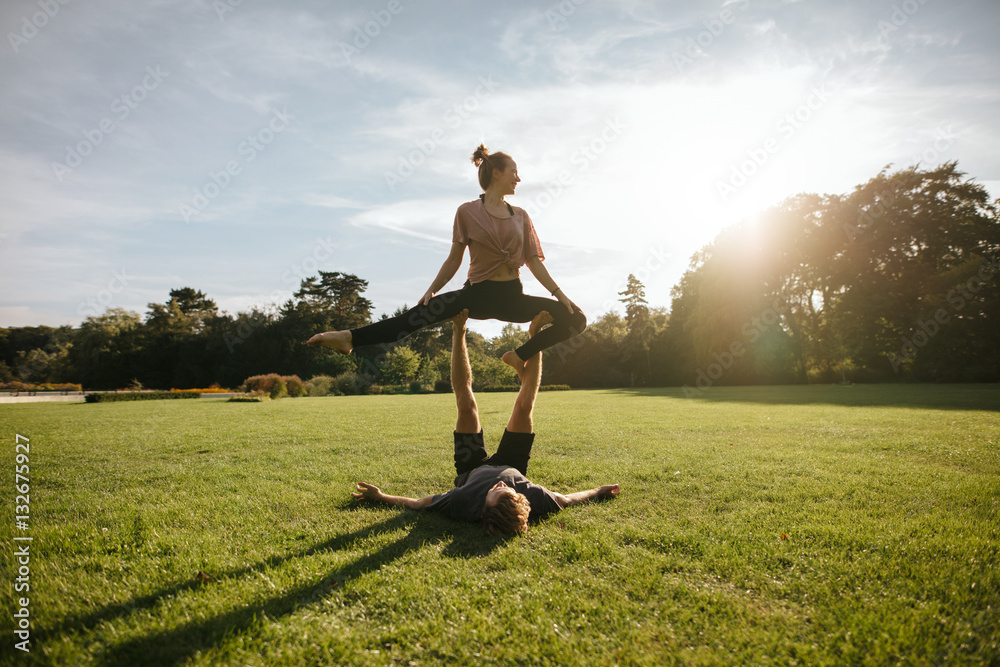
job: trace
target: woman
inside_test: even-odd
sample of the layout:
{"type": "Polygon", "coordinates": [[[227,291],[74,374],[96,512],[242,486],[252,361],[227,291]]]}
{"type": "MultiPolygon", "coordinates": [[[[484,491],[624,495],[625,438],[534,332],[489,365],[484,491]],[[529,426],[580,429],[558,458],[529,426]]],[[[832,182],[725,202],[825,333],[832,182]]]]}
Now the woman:
{"type": "Polygon", "coordinates": [[[505,153],[490,154],[482,143],[473,154],[472,161],[478,168],[479,181],[484,193],[478,199],[461,205],[456,214],[451,251],[431,285],[416,306],[401,315],[355,329],[317,334],[308,341],[309,346],[330,346],[345,354],[357,346],[395,342],[422,328],[446,321],[467,308],[471,319],[493,319],[518,323],[529,322],[542,311],[548,311],[553,319],[552,325],[542,330],[517,349],[506,352],[502,358],[521,378],[525,361],[538,352],[581,333],[586,327],[586,317],[555,283],[542,263],[544,255],[530,218],[523,209],[513,207],[504,200],[505,196],[514,194],[519,179],[515,162],[505,153]],[[518,269],[525,264],[535,277],[556,299],[524,295],[518,269]],[[462,264],[465,248],[469,247],[470,261],[468,279],[462,289],[434,296],[455,274],[462,264]]]}

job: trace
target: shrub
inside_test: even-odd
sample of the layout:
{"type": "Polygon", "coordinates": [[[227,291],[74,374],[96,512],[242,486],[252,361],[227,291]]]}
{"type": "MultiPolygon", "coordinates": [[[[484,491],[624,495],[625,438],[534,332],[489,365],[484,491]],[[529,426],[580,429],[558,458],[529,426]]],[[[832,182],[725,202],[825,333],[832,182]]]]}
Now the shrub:
{"type": "Polygon", "coordinates": [[[439,393],[452,393],[452,387],[450,382],[446,380],[437,380],[434,384],[434,392],[439,393]]]}
{"type": "Polygon", "coordinates": [[[423,382],[419,380],[415,380],[409,384],[409,389],[410,393],[417,394],[429,393],[423,382]]]}
{"type": "Polygon", "coordinates": [[[171,388],[170,392],[191,391],[196,391],[203,394],[222,393],[231,393],[231,389],[221,388],[216,384],[214,384],[207,388],[193,388],[185,390],[171,388]]]}
{"type": "Polygon", "coordinates": [[[177,391],[173,392],[168,391],[164,392],[115,392],[91,393],[84,396],[87,403],[132,401],[145,400],[170,399],[181,399],[200,398],[201,394],[196,391],[177,391]]]}
{"type": "Polygon", "coordinates": [[[337,376],[334,380],[334,385],[337,391],[344,395],[358,395],[368,393],[373,381],[367,375],[348,372],[337,376]]]}
{"type": "Polygon", "coordinates": [[[298,397],[305,396],[307,393],[303,383],[297,375],[292,375],[290,376],[282,376],[282,380],[285,382],[288,396],[293,398],[298,397]]]}
{"type": "Polygon", "coordinates": [[[56,391],[63,392],[81,392],[83,387],[79,384],[69,383],[53,383],[33,384],[16,381],[9,382],[0,384],[0,390],[19,392],[56,391]]]}
{"type": "Polygon", "coordinates": [[[12,381],[0,385],[0,388],[9,391],[19,392],[31,390],[32,385],[18,381],[12,381]]]}
{"type": "Polygon", "coordinates": [[[226,402],[251,402],[256,403],[269,401],[271,400],[269,396],[261,393],[262,394],[254,394],[243,396],[233,396],[226,402]]]}
{"type": "Polygon", "coordinates": [[[251,393],[259,391],[265,393],[272,399],[276,399],[288,395],[288,390],[285,380],[280,376],[274,373],[269,374],[254,376],[247,378],[244,383],[244,391],[251,393]]]}
{"type": "Polygon", "coordinates": [[[421,356],[407,346],[399,346],[387,353],[382,366],[381,379],[384,383],[390,384],[411,382],[418,374],[421,364],[421,356]]]}
{"type": "Polygon", "coordinates": [[[333,378],[327,375],[318,375],[305,382],[304,386],[309,396],[327,396],[332,394],[334,389],[333,384],[333,378]]]}
{"type": "MultiPolygon", "coordinates": [[[[520,391],[520,385],[489,385],[487,386],[474,387],[474,391],[481,392],[497,392],[520,391]]],[[[551,391],[570,390],[571,386],[564,384],[555,384],[551,385],[541,385],[539,388],[540,391],[551,391]]]]}

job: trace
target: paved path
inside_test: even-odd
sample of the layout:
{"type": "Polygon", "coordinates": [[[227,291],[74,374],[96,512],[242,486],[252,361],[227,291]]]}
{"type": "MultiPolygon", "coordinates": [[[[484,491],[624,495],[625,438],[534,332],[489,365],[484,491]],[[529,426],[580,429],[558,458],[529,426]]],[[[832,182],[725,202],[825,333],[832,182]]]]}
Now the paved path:
{"type": "MultiPolygon", "coordinates": [[[[11,403],[50,402],[83,402],[85,399],[83,393],[72,393],[68,395],[54,394],[45,394],[29,395],[26,393],[22,393],[17,396],[6,394],[0,394],[0,404],[11,403]]],[[[209,393],[200,395],[203,398],[229,398],[233,396],[243,395],[236,393],[209,393]]]]}
{"type": "Polygon", "coordinates": [[[9,403],[48,402],[84,402],[84,395],[79,393],[66,395],[56,394],[50,394],[30,395],[23,393],[17,396],[9,395],[0,395],[0,404],[9,403]]]}

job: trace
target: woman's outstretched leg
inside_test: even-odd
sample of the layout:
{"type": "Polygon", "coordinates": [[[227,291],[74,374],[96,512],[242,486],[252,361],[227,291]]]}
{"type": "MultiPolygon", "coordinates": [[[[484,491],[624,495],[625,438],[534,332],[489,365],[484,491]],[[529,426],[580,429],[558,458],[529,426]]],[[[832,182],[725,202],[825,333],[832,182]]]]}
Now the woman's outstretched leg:
{"type": "Polygon", "coordinates": [[[345,354],[350,354],[353,348],[353,338],[350,330],[344,330],[340,331],[333,331],[317,334],[311,337],[307,342],[308,345],[313,347],[322,346],[331,347],[345,354]]]}
{"type": "Polygon", "coordinates": [[[445,321],[453,317],[466,308],[464,293],[460,290],[441,294],[430,299],[427,305],[418,305],[398,316],[378,321],[366,326],[355,329],[321,333],[310,338],[307,344],[311,346],[326,346],[331,347],[345,354],[349,354],[354,347],[384,343],[394,343],[419,330],[445,321]]]}

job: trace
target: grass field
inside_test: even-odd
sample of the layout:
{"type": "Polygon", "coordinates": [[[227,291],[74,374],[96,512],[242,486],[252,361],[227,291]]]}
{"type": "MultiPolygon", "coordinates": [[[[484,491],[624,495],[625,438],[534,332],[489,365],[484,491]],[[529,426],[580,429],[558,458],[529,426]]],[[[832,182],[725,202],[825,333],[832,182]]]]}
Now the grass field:
{"type": "MultiPolygon", "coordinates": [[[[1000,664],[1000,388],[996,385],[713,388],[701,398],[685,399],[680,390],[551,392],[540,394],[530,478],[561,493],[618,481],[623,487],[618,499],[567,509],[513,540],[490,539],[479,527],[432,515],[356,503],[348,494],[356,480],[370,481],[395,494],[422,496],[451,486],[452,395],[305,398],[236,405],[217,399],[108,404],[0,405],[6,506],[1,532],[4,572],[14,582],[14,535],[30,535],[31,654],[18,652],[8,630],[0,650],[4,664],[111,665],[425,665],[914,664],[1000,664]],[[14,528],[15,433],[30,439],[30,527],[26,534],[14,528]]],[[[478,396],[489,448],[493,449],[505,423],[514,394],[478,396]]],[[[9,584],[3,594],[4,625],[12,628],[16,596],[9,584]]]]}

